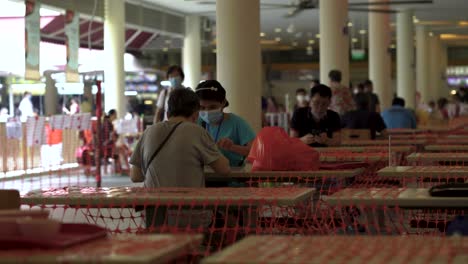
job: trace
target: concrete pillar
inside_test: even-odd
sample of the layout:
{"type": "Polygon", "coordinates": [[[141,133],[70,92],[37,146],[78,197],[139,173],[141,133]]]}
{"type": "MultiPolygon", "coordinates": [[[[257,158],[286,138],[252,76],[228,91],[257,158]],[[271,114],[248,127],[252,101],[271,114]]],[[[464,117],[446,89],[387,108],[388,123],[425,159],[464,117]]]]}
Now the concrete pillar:
{"type": "Polygon", "coordinates": [[[104,4],[105,8],[104,13],[104,49],[106,61],[106,65],[104,73],[104,108],[106,112],[112,109],[116,109],[119,117],[123,117],[127,111],[126,107],[125,88],[124,57],[125,49],[125,0],[104,0],[104,4]]]}
{"type": "Polygon", "coordinates": [[[227,98],[230,105],[228,110],[244,118],[252,127],[256,131],[260,130],[261,126],[261,93],[262,89],[261,76],[262,69],[261,64],[260,33],[260,5],[259,0],[237,0],[233,1],[216,1],[217,33],[217,76],[219,81],[227,91],[227,98]]]}
{"type": "Polygon", "coordinates": [[[441,91],[440,89],[439,97],[448,97],[450,94],[450,89],[448,88],[447,81],[447,77],[448,57],[448,51],[447,46],[446,44],[441,42],[440,45],[440,54],[441,78],[441,91]]]}
{"type": "MultiPolygon", "coordinates": [[[[368,16],[369,20],[369,77],[372,81],[374,85],[374,92],[379,96],[380,102],[380,108],[383,110],[388,108],[391,104],[393,96],[393,91],[391,88],[391,67],[390,69],[391,60],[389,51],[390,43],[390,18],[388,14],[370,12],[368,16]]],[[[388,6],[379,6],[380,9],[388,8],[388,6]]],[[[369,2],[378,2],[375,0],[369,0],[369,2]]]]}
{"type": "Polygon", "coordinates": [[[185,80],[184,82],[185,86],[195,89],[199,82],[201,77],[201,68],[202,64],[201,57],[202,53],[201,48],[201,23],[200,16],[195,16],[191,15],[186,17],[185,22],[186,23],[185,30],[185,34],[183,52],[183,67],[185,74],[185,80]]]}
{"type": "Polygon", "coordinates": [[[429,79],[429,55],[428,34],[425,26],[421,25],[416,27],[416,86],[421,95],[421,101],[424,103],[429,103],[431,96],[430,97],[429,79]]]}
{"type": "Polygon", "coordinates": [[[53,72],[49,71],[45,71],[44,73],[45,79],[45,93],[44,100],[45,116],[49,116],[57,114],[58,97],[58,93],[57,89],[55,85],[56,83],[54,79],[52,77],[53,72]]]}
{"type": "Polygon", "coordinates": [[[441,58],[440,51],[441,53],[441,46],[440,39],[439,35],[431,33],[429,37],[429,82],[430,100],[436,100],[438,99],[442,89],[441,84],[442,75],[441,58]]]}
{"type": "Polygon", "coordinates": [[[397,90],[397,95],[405,99],[407,107],[415,109],[416,105],[416,89],[414,77],[414,43],[413,16],[413,12],[409,10],[403,10],[397,14],[397,38],[397,90]]]}
{"type": "Polygon", "coordinates": [[[349,84],[349,38],[347,25],[348,21],[348,1],[338,0],[320,0],[319,4],[320,8],[319,12],[320,18],[319,26],[320,28],[320,80],[324,83],[329,84],[328,74],[330,70],[337,69],[342,72],[342,84],[348,86],[349,84]]]}

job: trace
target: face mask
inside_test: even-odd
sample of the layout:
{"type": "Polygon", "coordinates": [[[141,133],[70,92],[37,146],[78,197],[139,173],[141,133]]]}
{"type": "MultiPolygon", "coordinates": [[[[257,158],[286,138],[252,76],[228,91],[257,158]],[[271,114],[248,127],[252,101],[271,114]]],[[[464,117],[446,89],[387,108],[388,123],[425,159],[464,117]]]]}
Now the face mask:
{"type": "Polygon", "coordinates": [[[306,96],[302,95],[297,95],[296,98],[299,103],[304,103],[306,100],[306,96]]]}
{"type": "Polygon", "coordinates": [[[221,122],[221,121],[223,117],[223,113],[219,108],[218,110],[204,111],[200,111],[199,114],[200,118],[205,122],[209,124],[215,124],[221,122]]]}
{"type": "Polygon", "coordinates": [[[182,78],[179,76],[175,77],[173,77],[169,78],[170,84],[171,82],[171,87],[176,88],[181,88],[182,86],[182,78]]]}
{"type": "Polygon", "coordinates": [[[310,101],[310,96],[308,95],[305,96],[305,101],[308,102],[310,101]]]}

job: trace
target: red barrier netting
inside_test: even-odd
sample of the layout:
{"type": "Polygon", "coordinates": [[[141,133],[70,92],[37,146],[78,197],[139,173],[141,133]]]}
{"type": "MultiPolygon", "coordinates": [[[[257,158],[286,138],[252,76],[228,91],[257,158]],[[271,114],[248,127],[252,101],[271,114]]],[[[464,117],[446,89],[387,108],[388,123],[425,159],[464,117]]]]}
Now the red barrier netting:
{"type": "Polygon", "coordinates": [[[390,167],[382,169],[378,173],[378,178],[384,181],[394,182],[395,186],[419,188],[429,188],[435,185],[451,183],[461,183],[468,182],[468,167],[458,166],[408,166],[404,167],[390,167]]]}
{"type": "Polygon", "coordinates": [[[407,156],[407,160],[409,165],[414,166],[464,166],[468,165],[468,152],[426,152],[424,153],[414,153],[407,156]]]}

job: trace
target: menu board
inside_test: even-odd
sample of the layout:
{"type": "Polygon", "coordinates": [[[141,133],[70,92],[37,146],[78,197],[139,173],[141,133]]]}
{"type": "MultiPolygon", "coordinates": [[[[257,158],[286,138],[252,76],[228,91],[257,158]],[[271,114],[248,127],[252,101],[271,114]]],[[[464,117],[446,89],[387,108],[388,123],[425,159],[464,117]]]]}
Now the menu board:
{"type": "Polygon", "coordinates": [[[35,0],[25,0],[26,9],[25,16],[25,79],[36,80],[40,79],[39,65],[40,47],[40,3],[35,0]]]}

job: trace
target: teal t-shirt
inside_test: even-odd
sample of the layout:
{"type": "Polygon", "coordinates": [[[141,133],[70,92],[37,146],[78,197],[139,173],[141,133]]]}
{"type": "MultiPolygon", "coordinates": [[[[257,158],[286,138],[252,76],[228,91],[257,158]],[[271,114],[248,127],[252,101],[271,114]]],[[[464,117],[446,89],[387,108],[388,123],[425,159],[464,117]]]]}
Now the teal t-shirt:
{"type": "MultiPolygon", "coordinates": [[[[255,139],[256,135],[255,133],[248,123],[243,119],[235,114],[229,113],[227,119],[226,117],[219,126],[215,126],[207,124],[206,128],[209,133],[217,143],[220,139],[227,138],[231,139],[235,145],[239,145],[244,146],[255,139]]],[[[221,153],[229,160],[231,167],[240,167],[244,166],[244,158],[242,155],[221,149],[220,148],[221,153]]],[[[201,125],[203,121],[199,118],[198,123],[201,125]]]]}

